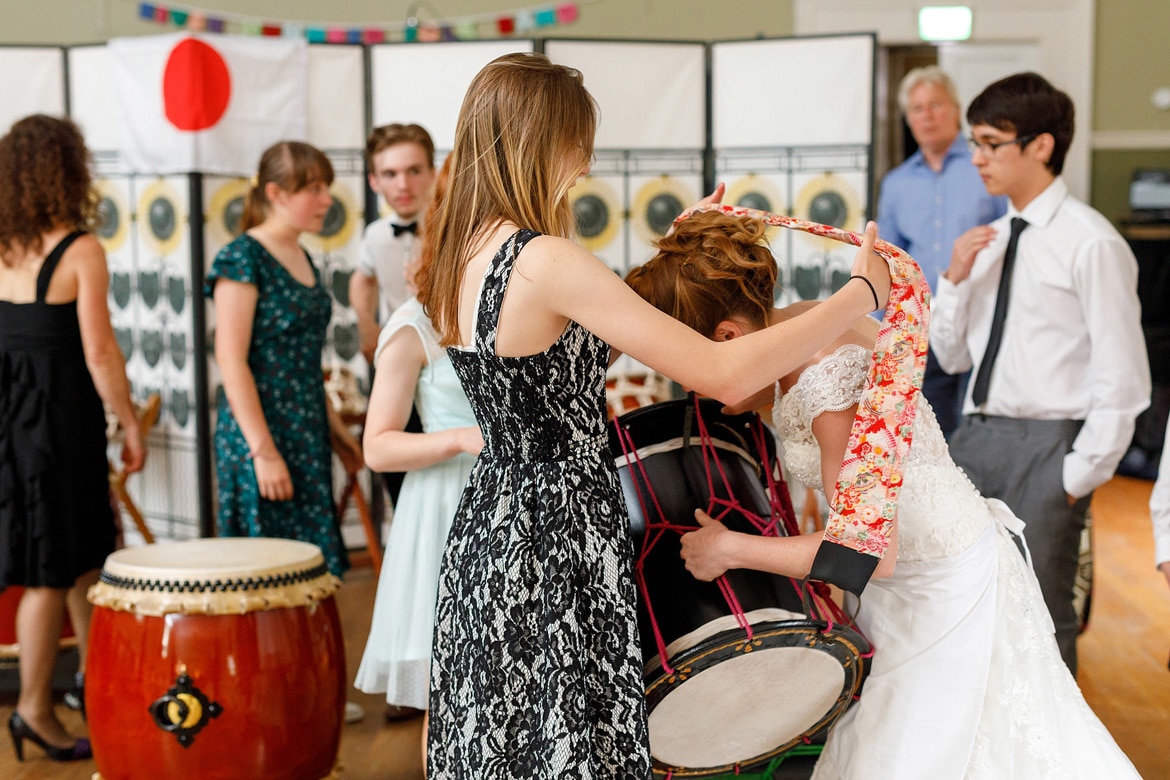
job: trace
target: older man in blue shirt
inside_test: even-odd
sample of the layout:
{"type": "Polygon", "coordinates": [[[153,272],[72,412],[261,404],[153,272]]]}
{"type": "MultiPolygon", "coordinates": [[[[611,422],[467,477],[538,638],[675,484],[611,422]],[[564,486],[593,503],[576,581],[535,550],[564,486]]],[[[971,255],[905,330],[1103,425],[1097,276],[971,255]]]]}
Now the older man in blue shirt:
{"type": "MultiPolygon", "coordinates": [[[[954,241],[970,228],[989,224],[1007,212],[1006,198],[990,196],[971,160],[966,140],[960,136],[961,109],[953,80],[939,68],[932,66],[911,70],[902,81],[899,90],[899,103],[919,150],[882,178],[877,217],[880,237],[906,250],[919,263],[932,290],[936,289],[938,275],[950,265],[954,241]]],[[[932,405],[944,434],[948,438],[959,421],[967,374],[951,375],[942,370],[931,350],[928,359],[922,392],[932,405]]]]}

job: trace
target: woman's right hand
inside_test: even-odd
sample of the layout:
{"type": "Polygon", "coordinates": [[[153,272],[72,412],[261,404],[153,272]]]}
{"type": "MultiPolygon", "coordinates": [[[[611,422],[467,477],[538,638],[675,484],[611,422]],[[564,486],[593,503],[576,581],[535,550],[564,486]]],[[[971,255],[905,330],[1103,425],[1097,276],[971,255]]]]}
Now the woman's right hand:
{"type": "Polygon", "coordinates": [[[273,445],[269,445],[265,452],[256,454],[252,460],[260,494],[262,498],[272,501],[285,501],[291,499],[294,493],[290,472],[283,458],[273,445]]]}
{"type": "Polygon", "coordinates": [[[478,456],[482,450],[484,443],[481,430],[478,426],[470,426],[461,428],[454,429],[460,449],[463,452],[474,456],[478,456]]]}
{"type": "Polygon", "coordinates": [[[694,516],[700,527],[681,536],[681,547],[680,556],[684,559],[686,569],[697,579],[704,581],[711,581],[723,575],[729,567],[723,548],[731,533],[723,524],[702,510],[697,509],[694,516]]]}
{"type": "Polygon", "coordinates": [[[877,310],[884,310],[888,301],[891,283],[889,266],[888,262],[873,251],[874,244],[877,238],[877,223],[869,220],[864,233],[864,239],[856,255],[851,271],[851,275],[864,277],[873,287],[873,291],[877,296],[877,310]]]}
{"type": "Polygon", "coordinates": [[[123,463],[123,470],[125,474],[135,473],[142,470],[145,461],[146,453],[145,442],[140,428],[136,425],[131,428],[124,428],[124,438],[122,446],[121,459],[123,463]]]}

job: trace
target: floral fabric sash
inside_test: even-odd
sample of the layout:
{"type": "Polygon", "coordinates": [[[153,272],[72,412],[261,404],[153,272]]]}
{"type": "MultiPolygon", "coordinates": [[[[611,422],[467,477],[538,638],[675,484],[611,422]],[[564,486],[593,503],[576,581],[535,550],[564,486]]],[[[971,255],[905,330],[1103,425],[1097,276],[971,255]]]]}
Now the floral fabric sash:
{"type": "MultiPolygon", "coordinates": [[[[831,506],[830,517],[809,578],[829,582],[860,595],[889,544],[902,480],[902,465],[911,445],[917,395],[922,387],[928,344],[930,290],[916,262],[902,250],[879,238],[873,250],[890,264],[891,292],[873,352],[871,368],[859,404],[831,506]]],[[[682,214],[680,220],[697,211],[719,211],[732,216],[758,219],[769,225],[793,229],[858,246],[864,241],[861,234],[812,222],[736,206],[712,204],[682,214]]]]}

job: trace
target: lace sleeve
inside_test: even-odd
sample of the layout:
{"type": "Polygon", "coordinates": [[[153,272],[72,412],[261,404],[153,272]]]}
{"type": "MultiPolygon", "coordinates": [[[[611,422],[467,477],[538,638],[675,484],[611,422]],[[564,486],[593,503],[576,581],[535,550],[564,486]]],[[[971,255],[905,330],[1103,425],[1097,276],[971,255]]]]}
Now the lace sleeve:
{"type": "Polygon", "coordinates": [[[870,351],[859,345],[847,344],[804,371],[790,392],[796,396],[796,401],[805,425],[811,427],[812,420],[826,411],[839,411],[847,408],[858,402],[865,385],[870,363],[870,351]]]}
{"type": "Polygon", "coordinates": [[[812,421],[823,412],[843,410],[857,402],[864,387],[869,368],[870,354],[863,346],[848,344],[803,371],[796,384],[787,393],[781,394],[778,385],[773,414],[781,440],[784,461],[794,479],[807,486],[822,490],[819,447],[812,431],[812,421]]]}

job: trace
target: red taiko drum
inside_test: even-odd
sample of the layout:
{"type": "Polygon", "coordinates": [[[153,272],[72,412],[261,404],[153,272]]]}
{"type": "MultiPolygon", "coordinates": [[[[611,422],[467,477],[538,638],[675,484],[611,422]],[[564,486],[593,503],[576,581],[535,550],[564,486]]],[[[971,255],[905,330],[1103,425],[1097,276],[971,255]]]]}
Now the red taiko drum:
{"type": "Polygon", "coordinates": [[[88,593],[94,607],[86,672],[86,708],[98,776],[105,780],[170,780],[211,779],[319,780],[334,774],[345,700],[345,658],[340,620],[333,596],[341,582],[328,572],[317,546],[292,540],[225,538],[152,545],[116,551],[107,558],[99,582],[88,593]]]}

